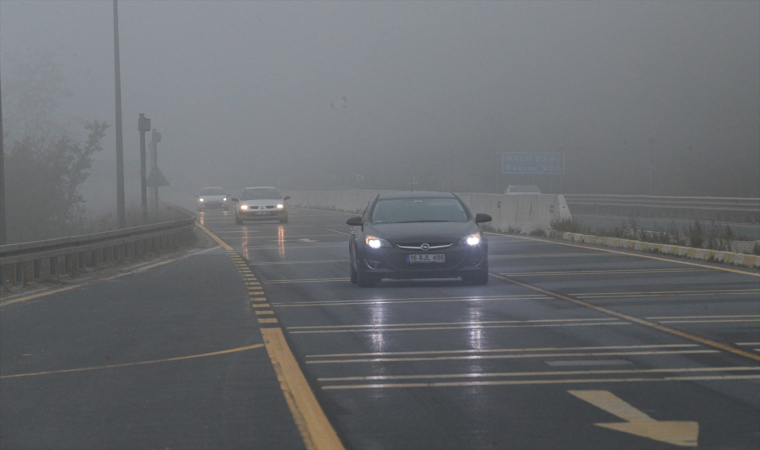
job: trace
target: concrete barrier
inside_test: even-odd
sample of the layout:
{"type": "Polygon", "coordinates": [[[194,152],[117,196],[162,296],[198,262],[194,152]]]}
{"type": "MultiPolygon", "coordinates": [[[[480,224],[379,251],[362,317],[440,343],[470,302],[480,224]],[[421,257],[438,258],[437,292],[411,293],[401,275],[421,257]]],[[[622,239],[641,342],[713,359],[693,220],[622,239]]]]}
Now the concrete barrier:
{"type": "MultiPolygon", "coordinates": [[[[548,232],[552,221],[570,220],[572,217],[563,195],[542,194],[538,195],[510,195],[471,193],[457,194],[473,213],[484,213],[492,216],[494,220],[486,225],[489,229],[502,232],[512,232],[529,233],[540,228],[548,232]]],[[[293,206],[355,213],[360,214],[379,193],[390,193],[396,191],[351,190],[336,190],[334,191],[283,191],[283,195],[289,195],[291,198],[288,203],[293,206]]]]}

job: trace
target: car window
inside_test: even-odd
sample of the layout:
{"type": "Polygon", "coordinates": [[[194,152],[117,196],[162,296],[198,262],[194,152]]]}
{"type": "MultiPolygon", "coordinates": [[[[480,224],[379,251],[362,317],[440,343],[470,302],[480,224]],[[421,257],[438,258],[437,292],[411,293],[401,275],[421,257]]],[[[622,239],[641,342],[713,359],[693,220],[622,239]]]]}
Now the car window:
{"type": "Polygon", "coordinates": [[[407,198],[403,199],[396,199],[378,200],[372,212],[372,222],[377,223],[435,222],[466,222],[469,218],[467,212],[459,200],[452,198],[407,198]]]}
{"type": "Polygon", "coordinates": [[[216,195],[226,195],[225,191],[223,189],[219,188],[205,188],[201,190],[200,194],[201,196],[216,195]]]}
{"type": "Polygon", "coordinates": [[[277,189],[244,189],[241,193],[240,200],[260,200],[267,199],[278,200],[282,199],[282,197],[277,189]]]}
{"type": "Polygon", "coordinates": [[[540,190],[537,186],[533,185],[510,185],[505,193],[530,193],[541,194],[540,190]]]}

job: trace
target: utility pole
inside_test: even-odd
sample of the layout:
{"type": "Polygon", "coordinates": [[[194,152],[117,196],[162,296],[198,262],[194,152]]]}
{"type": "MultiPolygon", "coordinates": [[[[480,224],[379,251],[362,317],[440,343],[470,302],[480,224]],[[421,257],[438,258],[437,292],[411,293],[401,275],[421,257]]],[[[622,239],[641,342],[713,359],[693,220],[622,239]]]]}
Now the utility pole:
{"type": "MultiPolygon", "coordinates": [[[[4,245],[7,243],[6,230],[6,213],[5,190],[4,161],[4,145],[2,121],[2,100],[0,94],[0,245],[4,245]]],[[[4,281],[2,265],[0,265],[0,284],[4,284],[4,281]]]]}
{"type": "Polygon", "coordinates": [[[125,196],[124,183],[123,148],[122,121],[121,89],[120,74],[119,40],[118,33],[118,13],[117,0],[113,0],[114,28],[114,56],[115,78],[115,99],[116,121],[115,125],[116,133],[116,154],[117,176],[117,224],[118,228],[123,228],[126,226],[125,215],[125,196]]]}
{"type": "Polygon", "coordinates": [[[146,158],[145,133],[151,130],[151,123],[150,119],[145,117],[144,113],[140,113],[138,121],[138,130],[140,134],[140,154],[141,176],[141,203],[142,217],[144,222],[147,222],[147,208],[148,210],[147,202],[147,187],[146,158]]]}

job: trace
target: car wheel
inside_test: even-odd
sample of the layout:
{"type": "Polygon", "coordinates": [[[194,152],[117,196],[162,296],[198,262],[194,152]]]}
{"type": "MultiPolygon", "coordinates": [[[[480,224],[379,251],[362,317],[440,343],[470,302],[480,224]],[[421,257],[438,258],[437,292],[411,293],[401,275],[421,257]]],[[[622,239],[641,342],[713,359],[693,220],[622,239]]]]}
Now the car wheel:
{"type": "Polygon", "coordinates": [[[350,263],[350,279],[351,283],[356,284],[358,283],[358,276],[357,272],[354,268],[352,263],[350,263]]]}
{"type": "Polygon", "coordinates": [[[236,213],[235,218],[235,224],[240,225],[244,224],[243,223],[243,222],[236,213]]]}

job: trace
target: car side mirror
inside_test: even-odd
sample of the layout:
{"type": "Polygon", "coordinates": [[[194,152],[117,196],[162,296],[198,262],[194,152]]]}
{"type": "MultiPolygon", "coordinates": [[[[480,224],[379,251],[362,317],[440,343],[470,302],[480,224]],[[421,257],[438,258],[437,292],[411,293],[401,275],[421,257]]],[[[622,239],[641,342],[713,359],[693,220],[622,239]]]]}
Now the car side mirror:
{"type": "Polygon", "coordinates": [[[357,216],[347,219],[346,224],[350,226],[363,226],[363,224],[362,217],[358,216],[357,216]]]}
{"type": "Polygon", "coordinates": [[[492,217],[488,214],[478,213],[475,217],[475,222],[477,223],[481,223],[488,222],[492,221],[492,217]]]}
{"type": "Polygon", "coordinates": [[[230,201],[234,202],[238,202],[239,201],[238,198],[234,197],[232,197],[231,196],[230,201]]]}
{"type": "Polygon", "coordinates": [[[283,196],[283,201],[289,200],[291,197],[289,196],[285,196],[284,198],[283,196]]]}

